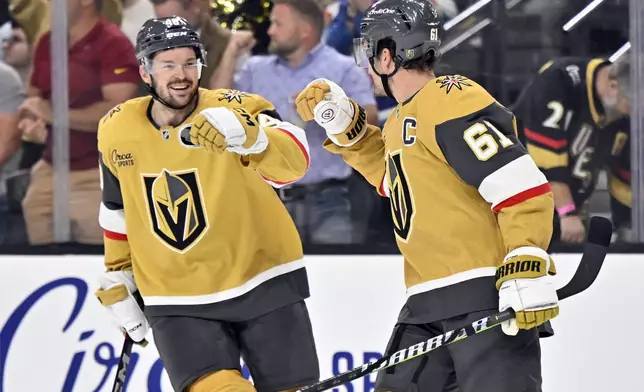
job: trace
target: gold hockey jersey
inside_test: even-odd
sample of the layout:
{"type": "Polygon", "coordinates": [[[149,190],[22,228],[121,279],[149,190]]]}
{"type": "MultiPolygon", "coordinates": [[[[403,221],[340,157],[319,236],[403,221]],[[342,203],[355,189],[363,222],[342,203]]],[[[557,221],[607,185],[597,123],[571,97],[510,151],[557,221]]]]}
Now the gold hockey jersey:
{"type": "Polygon", "coordinates": [[[308,144],[303,130],[280,120],[272,104],[259,96],[232,90],[211,90],[199,89],[197,108],[177,127],[158,127],[149,115],[153,101],[150,96],[130,100],[116,107],[101,120],[98,133],[103,196],[98,220],[105,231],[105,261],[108,271],[131,267],[148,315],[195,314],[197,308],[207,309],[213,317],[236,319],[252,318],[269,310],[308,297],[308,286],[300,238],[290,216],[273,189],[295,181],[305,175],[309,162],[308,144]],[[263,153],[243,156],[230,152],[218,154],[209,152],[182,139],[194,116],[204,108],[242,106],[255,116],[262,113],[278,119],[264,129],[270,143],[263,153]]]}
{"type": "Polygon", "coordinates": [[[346,162],[362,173],[381,195],[389,197],[397,242],[405,261],[405,280],[409,297],[401,316],[401,322],[425,323],[477,310],[497,308],[498,296],[494,284],[495,269],[510,251],[522,246],[533,246],[546,249],[551,237],[554,205],[548,182],[516,137],[516,122],[513,114],[500,104],[474,81],[457,75],[435,78],[407,101],[398,105],[389,117],[382,132],[371,125],[362,140],[348,148],[337,147],[328,139],[324,147],[331,152],[342,154],[346,162]]]}

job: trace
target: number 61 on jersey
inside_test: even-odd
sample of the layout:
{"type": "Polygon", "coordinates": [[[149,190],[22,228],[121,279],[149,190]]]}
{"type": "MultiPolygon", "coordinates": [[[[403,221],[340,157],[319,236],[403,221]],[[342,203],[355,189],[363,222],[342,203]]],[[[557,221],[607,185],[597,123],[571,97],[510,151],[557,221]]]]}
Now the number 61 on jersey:
{"type": "Polygon", "coordinates": [[[501,132],[493,125],[485,120],[484,121],[475,123],[464,131],[463,137],[471,150],[480,161],[486,161],[495,155],[496,155],[500,148],[505,148],[514,144],[514,142],[501,132]],[[492,135],[496,135],[496,138],[492,135]]]}

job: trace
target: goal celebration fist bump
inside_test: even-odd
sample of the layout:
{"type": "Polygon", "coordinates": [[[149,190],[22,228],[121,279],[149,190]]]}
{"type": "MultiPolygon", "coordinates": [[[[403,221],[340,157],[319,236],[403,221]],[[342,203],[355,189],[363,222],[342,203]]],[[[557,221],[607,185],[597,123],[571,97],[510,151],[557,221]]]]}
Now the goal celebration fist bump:
{"type": "Polygon", "coordinates": [[[189,135],[191,143],[201,146],[211,152],[231,151],[240,155],[257,154],[262,152],[268,147],[268,139],[264,130],[260,127],[256,118],[243,108],[234,108],[216,107],[202,110],[193,120],[189,135]]]}
{"type": "Polygon", "coordinates": [[[315,79],[296,97],[296,104],[297,112],[304,121],[309,121],[313,120],[325,130],[328,137],[333,143],[339,146],[348,147],[354,145],[364,136],[367,126],[365,110],[353,100],[349,98],[339,85],[327,79],[315,79]]]}

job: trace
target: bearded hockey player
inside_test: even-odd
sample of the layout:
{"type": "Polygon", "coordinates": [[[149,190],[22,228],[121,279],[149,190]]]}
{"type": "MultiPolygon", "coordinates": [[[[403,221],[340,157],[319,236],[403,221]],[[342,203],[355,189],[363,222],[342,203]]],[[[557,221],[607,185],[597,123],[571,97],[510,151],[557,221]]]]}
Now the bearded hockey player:
{"type": "Polygon", "coordinates": [[[540,347],[537,327],[559,314],[558,299],[553,283],[554,265],[546,251],[552,231],[553,201],[548,182],[516,137],[515,117],[474,81],[458,75],[436,78],[432,71],[439,56],[440,32],[439,17],[429,1],[417,0],[380,0],[368,10],[361,24],[361,37],[355,44],[356,61],[369,70],[378,93],[385,93],[399,103],[388,119],[382,131],[365,123],[365,112],[335,84],[324,80],[313,81],[296,97],[298,112],[305,121],[314,120],[326,129],[328,137],[324,145],[327,150],[341,155],[386,197],[390,199],[396,239],[403,256],[408,299],[401,312],[386,351],[387,355],[498,311],[513,308],[517,313],[516,319],[486,333],[380,372],[377,378],[376,391],[405,391],[514,392],[541,391],[540,347]]]}
{"type": "Polygon", "coordinates": [[[553,191],[556,210],[554,225],[553,241],[579,243],[583,241],[586,233],[583,217],[584,205],[595,189],[600,171],[612,157],[611,149],[619,135],[625,128],[618,121],[629,114],[630,108],[629,97],[630,71],[628,55],[623,55],[615,63],[599,58],[591,59],[570,57],[557,59],[546,63],[525,89],[512,108],[518,119],[520,137],[533,159],[549,180],[553,191]]]}
{"type": "Polygon", "coordinates": [[[318,381],[318,361],[305,299],[310,295],[300,239],[290,216],[272,187],[292,183],[304,175],[310,162],[307,142],[303,130],[280,120],[272,104],[261,97],[236,91],[198,89],[205,54],[197,33],[181,17],[147,20],[136,37],[141,76],[152,95],[128,101],[114,108],[100,123],[98,142],[101,155],[103,202],[100,208],[100,224],[105,230],[106,273],[102,277],[97,295],[135,342],[142,342],[149,328],[174,390],[196,392],[289,390],[318,381]],[[255,386],[241,376],[240,356],[248,366],[255,386]],[[138,292],[144,301],[144,313],[133,296],[138,292]]]}

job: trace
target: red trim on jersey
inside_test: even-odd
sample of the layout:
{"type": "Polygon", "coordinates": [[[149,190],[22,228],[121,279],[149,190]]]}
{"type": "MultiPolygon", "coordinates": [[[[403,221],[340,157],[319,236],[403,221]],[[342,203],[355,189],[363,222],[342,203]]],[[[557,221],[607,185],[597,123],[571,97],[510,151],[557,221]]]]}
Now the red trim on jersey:
{"type": "Polygon", "coordinates": [[[380,196],[385,196],[386,198],[386,193],[384,187],[384,180],[381,184],[380,188],[379,189],[379,193],[382,195],[380,196]]]}
{"type": "Polygon", "coordinates": [[[522,202],[530,199],[547,193],[551,191],[550,183],[546,183],[519,193],[511,197],[496,205],[493,209],[496,212],[498,212],[504,208],[510,207],[518,204],[522,202]]]}
{"type": "Polygon", "coordinates": [[[378,187],[378,193],[383,197],[388,197],[387,194],[385,187],[385,177],[383,177],[383,181],[382,179],[379,189],[378,187]]]}
{"type": "Polygon", "coordinates": [[[525,127],[524,129],[525,136],[529,139],[549,147],[553,149],[560,149],[568,145],[568,141],[564,139],[565,140],[558,140],[547,137],[531,130],[525,127]]]}
{"type": "Polygon", "coordinates": [[[304,155],[305,157],[307,169],[308,170],[310,163],[310,158],[309,154],[307,150],[301,142],[294,134],[287,130],[282,128],[275,128],[277,129],[284,132],[289,136],[290,136],[300,149],[304,155]]]}
{"type": "MultiPolygon", "coordinates": [[[[310,158],[309,154],[307,150],[304,146],[294,134],[287,130],[282,128],[275,128],[287,134],[296,144],[300,148],[305,158],[306,162],[306,166],[305,173],[309,169],[310,163],[310,158]]],[[[262,176],[263,179],[271,182],[278,185],[286,185],[294,182],[300,179],[301,177],[291,181],[283,181],[285,182],[278,181],[262,176]]]]}
{"type": "Polygon", "coordinates": [[[106,237],[112,240],[119,241],[127,241],[127,235],[110,231],[108,230],[104,230],[104,233],[106,237]]]}

